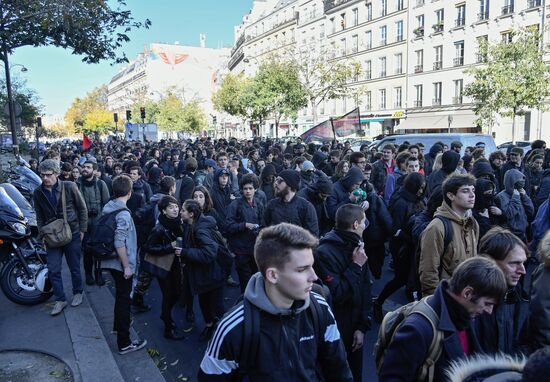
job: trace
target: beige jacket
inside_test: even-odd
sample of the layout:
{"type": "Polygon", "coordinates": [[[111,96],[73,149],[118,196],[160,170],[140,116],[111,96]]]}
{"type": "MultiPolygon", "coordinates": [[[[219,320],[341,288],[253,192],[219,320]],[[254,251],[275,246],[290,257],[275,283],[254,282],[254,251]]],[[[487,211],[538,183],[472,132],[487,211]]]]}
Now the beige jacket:
{"type": "Polygon", "coordinates": [[[426,228],[421,238],[421,250],[419,268],[420,281],[423,295],[432,295],[441,279],[449,279],[458,265],[467,259],[477,255],[477,248],[479,236],[479,226],[476,220],[472,216],[465,218],[458,216],[445,201],[436,211],[434,218],[426,228]],[[445,229],[441,220],[435,217],[440,216],[450,219],[453,231],[452,239],[445,254],[444,252],[444,241],[445,229]]]}

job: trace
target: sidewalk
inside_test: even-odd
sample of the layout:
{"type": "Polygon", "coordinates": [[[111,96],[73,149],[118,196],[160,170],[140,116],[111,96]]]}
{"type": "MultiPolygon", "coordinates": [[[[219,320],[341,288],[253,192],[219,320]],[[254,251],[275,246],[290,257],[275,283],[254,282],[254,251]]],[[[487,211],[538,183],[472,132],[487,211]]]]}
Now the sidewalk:
{"type": "MultiPolygon", "coordinates": [[[[34,306],[23,306],[12,303],[0,291],[0,368],[0,379],[21,382],[31,381],[35,382],[58,381],[93,382],[113,382],[138,381],[164,382],[164,379],[145,350],[140,351],[123,356],[118,355],[116,344],[116,336],[102,332],[102,327],[112,327],[112,314],[114,299],[107,288],[90,287],[86,292],[82,305],[75,307],[68,306],[61,315],[53,317],[49,314],[53,306],[53,297],[47,303],[34,306]],[[89,302],[91,299],[103,311],[100,319],[105,321],[100,325],[89,302]],[[25,360],[14,363],[14,354],[25,360]],[[55,363],[55,357],[65,363],[65,371],[59,362],[55,363]],[[52,371],[37,374],[40,368],[52,371]],[[24,353],[5,352],[8,350],[18,350],[24,353]]],[[[63,276],[65,291],[70,291],[70,277],[65,263],[63,276]]],[[[72,296],[69,292],[67,298],[70,304],[72,296]]]]}

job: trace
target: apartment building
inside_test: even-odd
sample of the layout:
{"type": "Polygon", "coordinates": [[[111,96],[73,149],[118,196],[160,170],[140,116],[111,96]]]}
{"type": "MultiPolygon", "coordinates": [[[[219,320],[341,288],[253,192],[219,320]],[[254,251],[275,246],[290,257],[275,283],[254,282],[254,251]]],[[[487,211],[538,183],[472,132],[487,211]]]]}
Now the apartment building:
{"type": "MultiPolygon", "coordinates": [[[[407,105],[407,119],[399,127],[400,132],[477,132],[481,130],[475,123],[476,117],[472,110],[472,100],[463,96],[463,89],[473,79],[463,71],[469,67],[483,64],[485,58],[479,52],[480,41],[488,41],[492,43],[512,40],[511,32],[515,29],[532,26],[542,28],[544,8],[542,0],[411,0],[409,15],[409,49],[407,105]]],[[[542,121],[542,114],[536,111],[530,111],[516,121],[520,134],[515,138],[528,140],[536,139],[538,126],[542,121]]],[[[493,133],[499,141],[511,140],[511,119],[498,118],[492,130],[484,133],[493,133]]]]}

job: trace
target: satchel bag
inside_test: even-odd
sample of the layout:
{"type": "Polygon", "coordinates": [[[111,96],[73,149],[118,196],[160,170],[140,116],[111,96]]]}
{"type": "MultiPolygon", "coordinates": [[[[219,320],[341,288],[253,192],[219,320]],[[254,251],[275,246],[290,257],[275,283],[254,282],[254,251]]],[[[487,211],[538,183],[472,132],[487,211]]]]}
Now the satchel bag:
{"type": "Polygon", "coordinates": [[[70,243],[72,239],[72,234],[70,226],[67,220],[66,203],[65,188],[64,183],[61,183],[61,196],[63,215],[63,219],[56,219],[48,224],[42,227],[42,234],[48,248],[57,248],[62,247],[70,243]]]}

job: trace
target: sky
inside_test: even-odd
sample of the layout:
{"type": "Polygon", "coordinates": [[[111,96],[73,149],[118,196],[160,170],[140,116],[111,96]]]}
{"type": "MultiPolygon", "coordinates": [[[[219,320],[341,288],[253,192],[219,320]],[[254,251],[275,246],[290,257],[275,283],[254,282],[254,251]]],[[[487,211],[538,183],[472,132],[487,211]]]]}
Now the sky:
{"type": "MultiPolygon", "coordinates": [[[[131,10],[136,20],[149,19],[153,25],[148,29],[133,30],[129,35],[131,41],[123,46],[122,50],[130,61],[143,51],[144,45],[155,42],[166,43],[178,42],[182,45],[198,46],[200,33],[206,34],[206,46],[212,48],[232,45],[234,41],[234,26],[240,23],[244,14],[248,13],[252,5],[252,0],[202,0],[198,1],[184,0],[128,0],[126,9],[131,10]]],[[[10,66],[21,64],[28,68],[27,72],[22,73],[19,67],[13,68],[12,76],[25,79],[28,87],[35,90],[44,108],[44,115],[63,115],[75,98],[84,96],[95,87],[108,83],[121,67],[107,61],[97,64],[86,64],[81,61],[81,56],[72,55],[71,51],[53,47],[22,47],[17,49],[10,58],[10,66]]]]}

